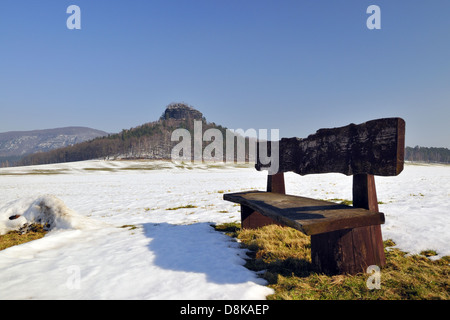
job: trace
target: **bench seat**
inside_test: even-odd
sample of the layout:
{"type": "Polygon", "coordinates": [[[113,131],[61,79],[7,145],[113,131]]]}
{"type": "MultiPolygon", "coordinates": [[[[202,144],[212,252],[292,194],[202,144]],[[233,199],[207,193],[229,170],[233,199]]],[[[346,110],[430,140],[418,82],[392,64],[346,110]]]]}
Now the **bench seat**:
{"type": "Polygon", "coordinates": [[[361,208],[356,208],[349,206],[328,201],[270,192],[254,191],[224,194],[224,200],[240,204],[249,208],[273,220],[280,225],[285,225],[296,229],[308,235],[313,235],[345,229],[349,229],[374,225],[379,225],[385,223],[384,214],[380,212],[371,211],[361,208]]]}

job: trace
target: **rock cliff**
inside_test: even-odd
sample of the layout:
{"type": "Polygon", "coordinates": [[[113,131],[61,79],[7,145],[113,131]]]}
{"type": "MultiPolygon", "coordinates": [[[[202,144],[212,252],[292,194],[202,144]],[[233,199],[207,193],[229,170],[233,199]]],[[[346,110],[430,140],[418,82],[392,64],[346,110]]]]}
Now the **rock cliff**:
{"type": "Polygon", "coordinates": [[[166,107],[166,109],[160,119],[163,120],[173,119],[178,120],[202,120],[203,118],[203,114],[199,111],[186,104],[182,103],[172,103],[166,107]]]}

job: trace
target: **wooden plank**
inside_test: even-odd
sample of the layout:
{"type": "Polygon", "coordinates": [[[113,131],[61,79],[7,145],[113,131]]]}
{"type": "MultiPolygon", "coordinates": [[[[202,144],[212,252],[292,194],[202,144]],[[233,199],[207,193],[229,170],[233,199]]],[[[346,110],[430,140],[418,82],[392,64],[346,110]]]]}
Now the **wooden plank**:
{"type": "Polygon", "coordinates": [[[372,232],[376,226],[369,226],[350,229],[340,230],[311,236],[311,254],[312,262],[316,270],[328,274],[349,274],[364,273],[369,265],[376,265],[382,268],[385,264],[385,260],[378,255],[377,248],[374,244],[373,240],[377,235],[372,232]]]}
{"type": "Polygon", "coordinates": [[[352,229],[345,229],[314,235],[311,236],[311,255],[312,263],[316,271],[332,275],[339,274],[355,274],[355,265],[353,249],[354,243],[352,233],[352,229]]]}
{"type": "Polygon", "coordinates": [[[244,229],[255,229],[269,225],[276,224],[280,225],[279,223],[268,217],[263,215],[256,211],[244,205],[241,205],[241,227],[244,229]]]}
{"type": "Polygon", "coordinates": [[[378,203],[376,191],[375,181],[373,175],[363,174],[357,174],[353,176],[353,184],[352,188],[353,204],[354,207],[362,208],[373,211],[378,211],[378,203]]]}
{"type": "MultiPolygon", "coordinates": [[[[405,124],[404,120],[400,118],[384,118],[366,122],[358,125],[352,124],[340,128],[322,129],[304,139],[298,138],[284,138],[279,141],[279,167],[278,172],[286,172],[291,171],[301,175],[317,173],[342,173],[346,175],[361,174],[368,174],[384,176],[394,176],[399,174],[403,169],[404,160],[405,124]]],[[[262,142],[258,142],[258,148],[257,161],[255,166],[257,170],[268,170],[271,164],[262,164],[259,160],[259,147],[262,142]]],[[[267,152],[271,154],[271,143],[267,143],[267,152]]]]}
{"type": "Polygon", "coordinates": [[[369,265],[375,265],[376,263],[374,255],[374,249],[372,243],[372,235],[370,227],[355,228],[350,232],[352,232],[353,244],[352,248],[354,257],[354,268],[363,272],[366,270],[369,265]]]}
{"type": "MultiPolygon", "coordinates": [[[[380,225],[371,225],[351,229],[341,230],[319,234],[311,236],[311,254],[313,263],[317,270],[329,274],[341,274],[346,273],[351,274],[364,273],[368,266],[375,265],[381,267],[385,265],[385,258],[380,225]]],[[[353,176],[353,206],[377,212],[378,207],[374,176],[366,174],[358,174],[353,176]]]]}
{"type": "Polygon", "coordinates": [[[224,200],[239,203],[248,207],[272,219],[281,224],[289,226],[299,230],[308,235],[318,234],[338,230],[366,226],[375,225],[384,223],[384,214],[360,208],[355,208],[326,201],[269,192],[253,191],[247,192],[228,194],[224,194],[224,200]]]}
{"type": "MultiPolygon", "coordinates": [[[[353,231],[355,239],[359,239],[354,247],[355,263],[361,265],[377,265],[381,267],[385,265],[385,258],[381,227],[380,225],[373,225],[373,226],[358,228],[353,231]]],[[[379,211],[375,183],[375,179],[373,175],[361,174],[353,175],[353,205],[354,207],[367,209],[373,211],[379,211]]]]}
{"type": "Polygon", "coordinates": [[[373,263],[370,264],[376,265],[381,268],[385,266],[386,265],[386,261],[383,242],[381,227],[380,225],[372,225],[374,226],[370,226],[371,238],[373,249],[373,263]]]}
{"type": "Polygon", "coordinates": [[[267,186],[267,192],[272,192],[276,193],[285,194],[285,187],[284,174],[285,173],[281,172],[273,175],[268,175],[267,186]]]}

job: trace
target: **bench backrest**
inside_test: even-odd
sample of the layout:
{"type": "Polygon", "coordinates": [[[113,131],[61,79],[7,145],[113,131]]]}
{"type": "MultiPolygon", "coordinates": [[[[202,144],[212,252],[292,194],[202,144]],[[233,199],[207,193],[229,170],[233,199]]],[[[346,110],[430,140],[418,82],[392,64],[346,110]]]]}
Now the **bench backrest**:
{"type": "MultiPolygon", "coordinates": [[[[283,138],[278,142],[279,158],[278,172],[286,172],[291,171],[301,175],[320,173],[341,173],[347,175],[366,174],[384,176],[396,176],[403,170],[405,139],[405,121],[400,118],[384,118],[366,122],[358,125],[352,124],[340,128],[322,129],[304,139],[298,138],[283,138]]],[[[270,164],[261,164],[260,157],[260,141],[257,149],[256,170],[269,170],[270,164]]],[[[268,155],[271,151],[271,143],[267,143],[268,155]]]]}

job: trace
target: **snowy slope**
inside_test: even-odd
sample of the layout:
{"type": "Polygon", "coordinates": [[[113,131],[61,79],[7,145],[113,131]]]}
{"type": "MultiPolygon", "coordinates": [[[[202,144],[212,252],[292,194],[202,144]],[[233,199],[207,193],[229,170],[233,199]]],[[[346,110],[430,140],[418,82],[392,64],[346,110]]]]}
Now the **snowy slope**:
{"type": "Polygon", "coordinates": [[[47,151],[71,145],[96,138],[108,135],[108,133],[103,131],[84,127],[63,127],[65,128],[47,129],[43,130],[21,131],[8,132],[0,133],[0,157],[17,156],[21,156],[42,151],[47,151]]]}
{"type": "MultiPolygon", "coordinates": [[[[224,193],[252,189],[265,190],[266,172],[258,172],[251,166],[243,166],[176,164],[161,161],[88,161],[84,162],[0,169],[0,232],[6,232],[11,222],[7,217],[21,213],[25,219],[34,220],[43,211],[38,208],[43,201],[58,209],[61,218],[55,221],[52,231],[42,239],[0,251],[0,299],[263,299],[272,292],[258,276],[244,267],[245,251],[227,236],[213,230],[210,224],[240,220],[239,207],[222,199],[224,193]],[[137,228],[118,228],[124,225],[133,225],[137,228]]],[[[435,249],[439,255],[450,255],[449,209],[450,167],[408,165],[399,177],[376,178],[380,209],[386,216],[386,224],[382,226],[384,239],[394,239],[400,249],[413,253],[426,249],[435,249]]],[[[303,176],[286,174],[287,193],[326,199],[351,199],[351,178],[338,174],[303,176]]]]}

